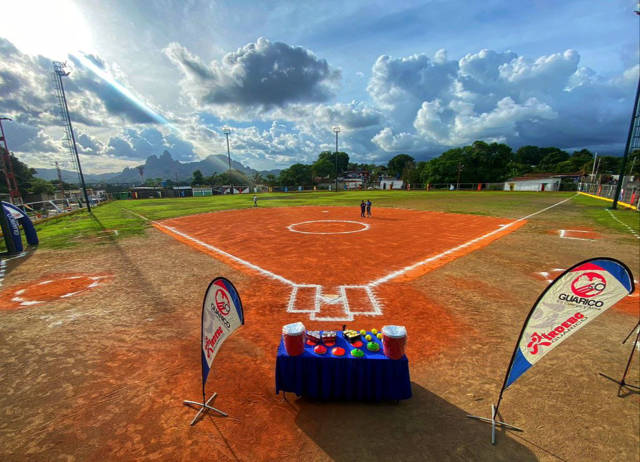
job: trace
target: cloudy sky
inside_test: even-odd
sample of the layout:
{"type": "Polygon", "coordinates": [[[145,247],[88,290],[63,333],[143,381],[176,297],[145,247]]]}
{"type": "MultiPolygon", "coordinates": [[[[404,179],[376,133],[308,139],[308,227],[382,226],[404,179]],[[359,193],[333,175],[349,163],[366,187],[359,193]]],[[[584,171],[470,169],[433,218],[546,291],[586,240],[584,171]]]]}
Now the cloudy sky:
{"type": "Polygon", "coordinates": [[[52,168],[56,159],[64,168],[71,168],[71,157],[65,145],[52,78],[52,60],[66,61],[70,74],[64,82],[84,171],[100,173],[140,164],[147,156],[169,150],[177,160],[190,161],[212,154],[227,154],[222,126],[229,125],[232,158],[257,169],[271,169],[314,160],[322,150],[334,150],[333,126],[340,125],[340,150],[347,151],[354,161],[380,163],[401,152],[424,160],[477,139],[505,142],[515,148],[529,144],[576,149],[586,147],[601,153],[622,154],[639,74],[638,19],[635,0],[582,1],[524,0],[470,2],[458,0],[384,2],[375,0],[306,2],[283,1],[107,0],[23,0],[2,2],[3,26],[0,30],[0,115],[14,119],[4,124],[10,150],[31,166],[52,168]]]}

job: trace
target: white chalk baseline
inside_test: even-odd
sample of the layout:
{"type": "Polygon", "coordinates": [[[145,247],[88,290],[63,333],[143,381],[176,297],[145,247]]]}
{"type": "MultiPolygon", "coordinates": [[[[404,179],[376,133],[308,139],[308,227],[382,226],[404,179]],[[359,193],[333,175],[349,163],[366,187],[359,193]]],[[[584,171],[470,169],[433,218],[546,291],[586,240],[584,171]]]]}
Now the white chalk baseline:
{"type": "MultiPolygon", "coordinates": [[[[568,201],[576,196],[573,196],[564,200],[507,224],[501,225],[495,230],[438,254],[425,259],[362,285],[341,285],[337,287],[339,295],[331,297],[323,292],[324,286],[317,284],[297,283],[200,240],[172,227],[156,221],[151,222],[156,226],[162,228],[216,254],[231,260],[266,277],[280,282],[291,287],[291,291],[287,307],[287,312],[309,314],[310,320],[323,321],[353,321],[355,316],[378,316],[383,314],[383,307],[373,291],[378,286],[418,268],[491,237],[509,227],[568,201]],[[347,294],[347,290],[363,291],[365,296],[368,301],[369,309],[365,310],[351,308],[347,294]],[[310,289],[314,290],[313,302],[312,306],[302,307],[297,303],[301,289],[310,289]],[[341,304],[344,315],[322,316],[323,305],[338,305],[341,304]]],[[[151,221],[141,215],[131,212],[141,218],[151,221]]]]}

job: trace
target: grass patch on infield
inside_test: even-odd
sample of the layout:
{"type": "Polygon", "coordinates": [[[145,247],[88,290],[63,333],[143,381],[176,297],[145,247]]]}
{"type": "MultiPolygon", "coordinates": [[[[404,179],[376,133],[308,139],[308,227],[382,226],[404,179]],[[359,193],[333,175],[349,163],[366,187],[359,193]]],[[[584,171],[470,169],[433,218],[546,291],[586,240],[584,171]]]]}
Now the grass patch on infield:
{"type": "MultiPolygon", "coordinates": [[[[545,208],[573,195],[573,193],[501,192],[427,191],[362,191],[331,193],[324,191],[297,193],[267,193],[258,195],[258,207],[287,207],[309,205],[350,206],[354,208],[354,216],[359,216],[359,201],[370,199],[373,203],[373,214],[377,207],[392,207],[511,218],[518,218],[545,208]]],[[[253,207],[251,194],[202,197],[113,201],[93,209],[93,216],[82,212],[48,221],[37,226],[42,248],[62,248],[85,243],[98,244],[125,237],[143,234],[150,223],[134,214],[140,214],[151,221],[222,210],[248,208],[253,207]]],[[[596,201],[586,197],[579,200],[596,201]]],[[[612,223],[603,222],[607,227],[612,223]]]]}

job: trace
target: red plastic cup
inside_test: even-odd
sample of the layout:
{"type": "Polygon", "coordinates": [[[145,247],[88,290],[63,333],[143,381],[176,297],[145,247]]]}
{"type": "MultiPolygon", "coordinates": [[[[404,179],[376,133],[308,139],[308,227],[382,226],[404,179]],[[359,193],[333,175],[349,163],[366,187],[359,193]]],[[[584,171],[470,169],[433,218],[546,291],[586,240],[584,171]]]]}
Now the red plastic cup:
{"type": "Polygon", "coordinates": [[[301,355],[304,351],[304,338],[305,326],[300,322],[290,324],[283,326],[282,333],[285,349],[289,356],[294,356],[301,355]]]}
{"type": "Polygon", "coordinates": [[[383,326],[382,331],[383,336],[382,340],[383,346],[383,351],[384,355],[391,359],[400,359],[404,356],[407,336],[406,333],[406,328],[403,326],[383,326]]]}

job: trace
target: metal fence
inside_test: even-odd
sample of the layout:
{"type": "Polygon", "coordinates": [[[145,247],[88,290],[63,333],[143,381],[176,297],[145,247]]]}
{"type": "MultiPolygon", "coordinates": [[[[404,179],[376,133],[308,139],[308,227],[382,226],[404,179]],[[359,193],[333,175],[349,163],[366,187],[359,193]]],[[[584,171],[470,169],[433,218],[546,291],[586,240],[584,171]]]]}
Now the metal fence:
{"type": "MultiPolygon", "coordinates": [[[[614,198],[617,186],[616,184],[580,183],[578,185],[578,191],[613,200],[614,198]]],[[[620,196],[618,197],[618,201],[638,207],[640,206],[640,182],[626,182],[621,189],[620,196]]]]}

